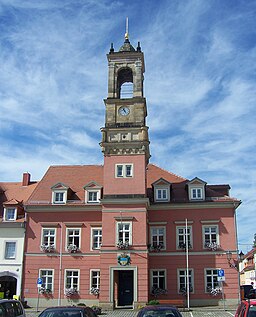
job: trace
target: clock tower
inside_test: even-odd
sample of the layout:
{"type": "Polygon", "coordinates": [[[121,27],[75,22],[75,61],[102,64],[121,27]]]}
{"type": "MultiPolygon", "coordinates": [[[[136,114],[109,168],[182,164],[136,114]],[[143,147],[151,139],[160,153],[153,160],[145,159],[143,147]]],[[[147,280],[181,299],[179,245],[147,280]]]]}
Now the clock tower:
{"type": "Polygon", "coordinates": [[[101,148],[104,155],[104,198],[115,195],[116,196],[145,196],[146,192],[146,167],[150,157],[148,131],[146,124],[147,109],[146,104],[146,100],[143,95],[143,84],[145,67],[144,60],[144,56],[139,43],[136,49],[130,44],[128,33],[126,33],[124,43],[116,53],[112,43],[109,54],[107,54],[108,64],[108,95],[105,101],[105,127],[101,128],[102,136],[101,148]]]}

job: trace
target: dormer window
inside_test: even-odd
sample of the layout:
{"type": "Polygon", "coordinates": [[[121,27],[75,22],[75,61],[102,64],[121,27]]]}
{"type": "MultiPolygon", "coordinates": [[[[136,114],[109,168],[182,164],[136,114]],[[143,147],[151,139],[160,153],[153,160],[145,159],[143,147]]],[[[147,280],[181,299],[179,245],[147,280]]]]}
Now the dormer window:
{"type": "Polygon", "coordinates": [[[55,204],[66,204],[67,200],[68,191],[69,187],[61,183],[58,183],[52,187],[52,203],[55,204]]]}
{"type": "Polygon", "coordinates": [[[99,191],[94,190],[92,191],[88,190],[87,197],[87,201],[88,203],[92,203],[99,202],[99,191]]]}
{"type": "Polygon", "coordinates": [[[166,188],[157,188],[156,191],[156,200],[161,201],[166,201],[168,198],[168,189],[166,188]]]}
{"type": "Polygon", "coordinates": [[[93,181],[84,186],[85,192],[85,203],[90,204],[100,203],[101,195],[102,186],[93,181]]]}
{"type": "Polygon", "coordinates": [[[161,178],[162,179],[160,179],[152,184],[154,191],[154,201],[157,202],[169,202],[170,200],[170,186],[171,184],[167,181],[161,178]]]}
{"type": "Polygon", "coordinates": [[[206,183],[197,177],[187,183],[188,185],[188,190],[189,200],[194,201],[205,200],[205,187],[206,183]]]}
{"type": "Polygon", "coordinates": [[[192,199],[202,199],[202,190],[203,192],[202,188],[193,188],[191,189],[192,195],[192,199]]]}
{"type": "Polygon", "coordinates": [[[15,221],[17,218],[17,209],[15,208],[5,208],[4,211],[4,220],[7,221],[15,221]]]}

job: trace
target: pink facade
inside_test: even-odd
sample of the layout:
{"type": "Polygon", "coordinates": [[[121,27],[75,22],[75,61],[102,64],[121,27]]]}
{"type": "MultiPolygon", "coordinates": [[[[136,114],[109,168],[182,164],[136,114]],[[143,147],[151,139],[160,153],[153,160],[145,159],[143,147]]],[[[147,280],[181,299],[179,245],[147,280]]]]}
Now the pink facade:
{"type": "Polygon", "coordinates": [[[69,303],[84,303],[88,305],[99,305],[105,308],[136,307],[146,304],[150,299],[167,300],[175,300],[184,299],[185,305],[221,305],[223,295],[227,305],[236,303],[238,299],[238,271],[227,260],[227,251],[231,252],[233,259],[237,260],[237,246],[235,213],[240,201],[229,196],[229,185],[209,185],[203,180],[196,177],[191,181],[148,163],[150,157],[148,136],[146,122],[147,110],[143,90],[144,57],[139,45],[135,51],[127,37],[123,46],[116,52],[111,48],[108,58],[109,65],[108,98],[104,100],[106,108],[106,119],[102,134],[101,148],[104,156],[104,165],[56,166],[50,167],[26,204],[27,222],[25,251],[23,296],[32,307],[36,305],[39,291],[39,306],[59,305],[69,303]],[[121,100],[120,92],[125,82],[133,83],[133,97],[121,100]],[[218,277],[220,270],[225,270],[225,280],[218,277]],[[42,284],[36,285],[39,277],[42,284]]]}

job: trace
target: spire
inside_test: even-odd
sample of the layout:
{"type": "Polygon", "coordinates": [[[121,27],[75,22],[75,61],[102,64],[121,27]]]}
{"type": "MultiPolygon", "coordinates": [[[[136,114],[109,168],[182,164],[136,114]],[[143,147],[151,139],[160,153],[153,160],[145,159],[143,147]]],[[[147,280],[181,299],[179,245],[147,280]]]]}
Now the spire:
{"type": "Polygon", "coordinates": [[[124,43],[119,50],[119,52],[128,52],[135,51],[134,47],[130,44],[129,38],[128,27],[128,16],[126,19],[126,26],[125,39],[124,43]]]}
{"type": "Polygon", "coordinates": [[[129,40],[129,36],[128,27],[128,17],[126,17],[126,28],[125,37],[125,41],[128,40],[129,40]]]}

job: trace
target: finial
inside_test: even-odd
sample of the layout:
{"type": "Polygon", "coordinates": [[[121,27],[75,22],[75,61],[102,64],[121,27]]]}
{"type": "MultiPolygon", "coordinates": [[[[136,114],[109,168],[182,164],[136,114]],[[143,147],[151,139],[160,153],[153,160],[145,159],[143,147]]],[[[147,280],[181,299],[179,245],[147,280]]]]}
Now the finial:
{"type": "Polygon", "coordinates": [[[110,53],[113,53],[114,51],[113,43],[111,43],[110,53]]]}
{"type": "Polygon", "coordinates": [[[141,49],[140,42],[138,42],[137,51],[140,52],[141,52],[141,49]]]}
{"type": "Polygon", "coordinates": [[[126,29],[125,36],[125,40],[128,40],[129,36],[128,31],[128,17],[126,17],[126,29]]]}

